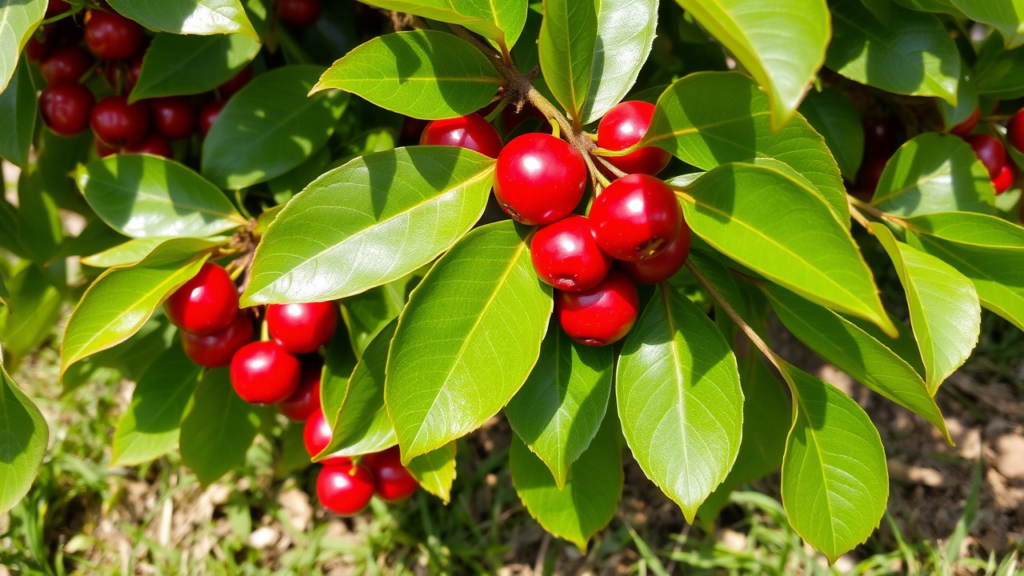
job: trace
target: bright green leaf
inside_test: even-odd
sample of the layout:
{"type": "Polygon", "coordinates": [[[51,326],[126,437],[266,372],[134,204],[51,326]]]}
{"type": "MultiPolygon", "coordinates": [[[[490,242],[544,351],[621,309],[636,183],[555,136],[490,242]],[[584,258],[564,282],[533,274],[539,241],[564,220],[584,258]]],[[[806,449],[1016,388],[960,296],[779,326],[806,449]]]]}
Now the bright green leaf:
{"type": "Polygon", "coordinates": [[[196,238],[190,237],[147,237],[132,239],[124,243],[104,251],[82,259],[83,264],[95,267],[104,267],[123,266],[135,264],[145,259],[158,250],[163,259],[167,261],[180,261],[228,243],[229,238],[225,237],[196,238]]]}
{"type": "Polygon", "coordinates": [[[504,44],[509,50],[516,44],[526,20],[528,0],[504,0],[497,2],[486,0],[366,0],[365,3],[374,6],[420,16],[443,22],[462,26],[489,39],[504,44]]]}
{"type": "Polygon", "coordinates": [[[47,0],[0,0],[0,93],[4,92],[16,70],[20,53],[43,18],[47,4],[47,0]]]}
{"type": "Polygon", "coordinates": [[[239,0],[161,0],[157,2],[142,2],[135,0],[109,0],[112,8],[121,14],[153,30],[178,34],[203,35],[241,33],[249,36],[255,40],[260,40],[239,0]]]}
{"type": "Polygon", "coordinates": [[[829,149],[833,154],[843,176],[850,181],[855,180],[863,158],[864,150],[864,131],[861,124],[859,113],[848,98],[837,90],[827,89],[821,92],[812,91],[808,94],[799,108],[800,112],[817,132],[822,135],[829,149]]]}
{"type": "Polygon", "coordinates": [[[333,431],[337,426],[337,407],[341,406],[348,392],[349,383],[358,361],[354,354],[346,333],[337,329],[328,344],[321,376],[320,396],[322,408],[329,426],[333,431]]]}
{"type": "Polygon", "coordinates": [[[942,114],[944,126],[947,131],[965,121],[980,108],[977,90],[974,79],[975,75],[968,65],[961,63],[961,74],[958,82],[956,106],[952,106],[944,100],[938,100],[940,110],[942,114]]]}
{"type": "Polygon", "coordinates": [[[260,43],[247,36],[239,34],[204,36],[188,36],[172,34],[157,34],[145,54],[139,79],[129,96],[132,102],[145,99],[164,96],[199,94],[213,90],[239,73],[250,63],[262,47],[260,43]]]}
{"type": "Polygon", "coordinates": [[[1019,0],[948,0],[969,19],[996,28],[1005,37],[1005,44],[1007,48],[1015,48],[1024,44],[1024,3],[1019,0]]]}
{"type": "Polygon", "coordinates": [[[17,185],[18,207],[18,232],[20,244],[33,262],[40,264],[50,263],[58,254],[64,238],[63,224],[54,195],[46,186],[46,175],[42,166],[37,164],[21,172],[17,185]]]}
{"type": "Polygon", "coordinates": [[[455,478],[456,471],[455,467],[456,461],[456,442],[453,441],[440,448],[417,457],[410,461],[408,465],[408,470],[419,483],[424,490],[440,498],[445,504],[449,503],[452,484],[455,478]]]}
{"type": "Polygon", "coordinates": [[[23,356],[38,347],[52,332],[60,315],[64,295],[63,288],[48,273],[35,265],[28,265],[10,279],[8,287],[10,292],[10,310],[0,339],[6,351],[16,357],[23,356]]]}
{"type": "Polygon", "coordinates": [[[38,113],[38,105],[36,91],[27,61],[23,59],[10,80],[7,89],[0,92],[0,125],[5,127],[0,133],[0,156],[23,169],[27,169],[28,156],[38,113]]]}
{"type": "Polygon", "coordinates": [[[356,356],[361,356],[369,343],[378,333],[394,319],[398,317],[405,305],[411,286],[416,286],[429,269],[427,265],[398,279],[346,298],[340,301],[342,316],[350,337],[356,356]]]}
{"type": "Polygon", "coordinates": [[[549,89],[574,121],[579,121],[589,93],[598,39],[598,16],[595,2],[570,0],[544,0],[544,17],[538,40],[538,51],[540,66],[549,89]]]}
{"type": "Polygon", "coordinates": [[[1,365],[0,368],[0,449],[0,514],[5,514],[24,497],[29,490],[41,464],[47,447],[49,433],[47,424],[40,411],[18,387],[1,365]]]}

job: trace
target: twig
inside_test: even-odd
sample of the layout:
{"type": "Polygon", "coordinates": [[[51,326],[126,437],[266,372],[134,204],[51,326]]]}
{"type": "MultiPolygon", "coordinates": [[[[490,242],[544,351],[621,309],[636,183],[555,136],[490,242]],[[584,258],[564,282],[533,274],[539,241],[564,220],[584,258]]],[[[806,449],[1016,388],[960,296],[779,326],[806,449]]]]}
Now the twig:
{"type": "Polygon", "coordinates": [[[851,217],[855,220],[867,231],[872,234],[874,234],[870,227],[870,222],[856,207],[851,204],[849,207],[851,217]]]}

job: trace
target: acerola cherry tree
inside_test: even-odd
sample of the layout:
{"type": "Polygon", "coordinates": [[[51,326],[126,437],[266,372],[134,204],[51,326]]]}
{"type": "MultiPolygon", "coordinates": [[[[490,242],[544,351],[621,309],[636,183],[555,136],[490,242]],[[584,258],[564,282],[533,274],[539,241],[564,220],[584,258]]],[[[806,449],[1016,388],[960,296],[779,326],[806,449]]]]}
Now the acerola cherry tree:
{"type": "MultiPolygon", "coordinates": [[[[772,315],[809,348],[883,397],[919,415],[950,438],[935,398],[942,381],[966,361],[978,339],[982,307],[1024,328],[1024,230],[1019,227],[1017,169],[1024,164],[1024,117],[1013,101],[1024,96],[1024,49],[1010,0],[790,0],[680,1],[659,6],[657,0],[444,1],[194,0],[28,0],[0,5],[0,116],[0,156],[21,167],[16,206],[0,202],[0,247],[6,250],[0,296],[11,306],[1,335],[12,364],[42,343],[65,298],[77,299],[61,343],[61,380],[71,390],[102,369],[115,369],[138,384],[113,439],[113,464],[132,466],[180,448],[183,462],[207,485],[239,465],[257,432],[297,440],[321,466],[316,491],[323,506],[339,514],[358,514],[374,495],[392,503],[421,488],[447,501],[454,477],[457,442],[502,412],[515,433],[510,453],[512,480],[529,513],[551,532],[583,547],[614,515],[623,488],[621,437],[644,473],[680,506],[687,521],[712,522],[733,488],[781,469],[782,500],[792,528],[832,561],[865,540],[879,524],[889,491],[880,435],[859,405],[834,387],[794,367],[772,350],[765,324],[772,315]],[[878,244],[887,253],[905,291],[907,319],[886,311],[859,243],[878,244]],[[86,228],[71,238],[59,226],[58,207],[85,215],[86,228]]],[[[4,372],[2,427],[19,451],[0,462],[0,511],[26,492],[45,449],[47,428],[39,412],[4,372]]]]}

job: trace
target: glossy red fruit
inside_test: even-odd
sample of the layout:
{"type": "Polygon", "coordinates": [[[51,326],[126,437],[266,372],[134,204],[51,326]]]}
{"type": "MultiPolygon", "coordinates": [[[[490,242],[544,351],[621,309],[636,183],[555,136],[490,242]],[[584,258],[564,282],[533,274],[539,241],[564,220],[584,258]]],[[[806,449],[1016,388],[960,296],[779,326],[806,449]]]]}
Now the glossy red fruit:
{"type": "Polygon", "coordinates": [[[230,365],[235,352],[253,340],[253,329],[252,322],[247,314],[242,310],[237,310],[232,322],[225,328],[219,331],[204,335],[197,335],[181,330],[181,335],[183,347],[186,354],[192,361],[201,366],[213,368],[226,366],[230,365]]]}
{"type": "Polygon", "coordinates": [[[901,124],[893,117],[870,117],[864,119],[862,123],[865,133],[865,153],[888,158],[905,142],[905,131],[901,124]]]}
{"type": "Polygon", "coordinates": [[[195,130],[196,114],[195,109],[188,97],[180,96],[151,99],[149,103],[152,127],[172,141],[189,137],[195,130]]]}
{"type": "Polygon", "coordinates": [[[126,96],[109,96],[98,102],[93,108],[90,121],[93,131],[97,137],[109,146],[120,148],[132,147],[141,143],[148,136],[149,122],[147,105],[143,102],[128,104],[126,96]]]}
{"type": "Polygon", "coordinates": [[[51,84],[62,81],[68,81],[79,82],[84,75],[88,72],[92,64],[92,58],[86,51],[77,46],[71,45],[65,45],[54,49],[43,59],[40,65],[40,73],[46,83],[51,84]]]}
{"type": "Polygon", "coordinates": [[[105,158],[111,155],[118,153],[118,149],[109,147],[104,144],[98,139],[94,139],[94,148],[99,158],[105,158]]]}
{"type": "Polygon", "coordinates": [[[89,125],[90,113],[95,104],[95,99],[91,91],[79,82],[65,81],[49,85],[41,91],[39,102],[42,117],[51,130],[57,134],[64,136],[71,136],[76,135],[87,129],[89,125]]]}
{"type": "Polygon", "coordinates": [[[400,143],[404,144],[417,142],[428,123],[427,121],[420,119],[409,117],[404,117],[400,137],[400,143]]]}
{"type": "Polygon", "coordinates": [[[531,242],[531,258],[534,269],[542,281],[558,289],[569,291],[587,290],[597,285],[607,274],[611,267],[612,259],[600,249],[595,239],[590,220],[584,216],[573,215],[538,229],[531,242]]]}
{"type": "Polygon", "coordinates": [[[995,189],[995,193],[998,195],[1009,190],[1016,178],[1016,171],[1011,162],[1007,162],[1002,168],[997,176],[993,180],[993,185],[995,189]]]}
{"type": "Polygon", "coordinates": [[[320,386],[322,363],[303,365],[299,385],[296,391],[287,399],[278,403],[277,408],[284,415],[295,422],[306,422],[320,407],[320,386]]]}
{"type": "Polygon", "coordinates": [[[301,365],[296,357],[288,353],[273,341],[259,341],[245,345],[236,352],[231,362],[230,375],[233,387],[240,397],[247,402],[255,404],[272,404],[288,399],[298,389],[301,373],[301,365]]]}
{"type": "Polygon", "coordinates": [[[321,0],[278,0],[276,10],[276,12],[281,21],[296,27],[307,27],[313,25],[320,16],[322,7],[321,0]]]}
{"type": "Polygon", "coordinates": [[[438,145],[463,147],[480,153],[493,158],[497,158],[502,148],[502,140],[496,129],[479,114],[471,114],[463,117],[445,120],[437,120],[429,123],[420,135],[420,145],[438,145]]]}
{"type": "Polygon", "coordinates": [[[239,298],[237,288],[225,270],[216,264],[205,263],[197,274],[173,293],[164,304],[165,313],[173,324],[185,331],[198,335],[209,334],[226,328],[234,319],[238,310],[239,298]]]}
{"type": "MultiPolygon", "coordinates": [[[[332,434],[330,427],[321,408],[318,407],[306,421],[303,437],[305,447],[311,458],[314,457],[329,445],[332,434]]],[[[342,456],[338,456],[325,459],[319,462],[325,465],[331,465],[350,464],[352,459],[342,456]]]]}
{"type": "Polygon", "coordinates": [[[343,516],[351,516],[361,512],[369,503],[374,493],[374,479],[372,473],[360,465],[330,465],[322,467],[317,480],[317,495],[319,500],[324,507],[334,513],[343,516]]]}
{"type": "Polygon", "coordinates": [[[624,273],[613,269],[602,282],[590,290],[579,292],[557,292],[555,299],[555,313],[563,330],[574,340],[587,346],[603,346],[616,342],[629,333],[635,323],[639,307],[638,295],[635,285],[624,273]]]}
{"type": "Polygon", "coordinates": [[[226,103],[225,99],[220,101],[212,101],[203,105],[199,113],[198,123],[201,133],[206,136],[216,120],[226,103]]]}
{"type": "Polygon", "coordinates": [[[217,91],[222,99],[226,99],[241,90],[252,78],[252,71],[251,66],[247,66],[241,70],[232,78],[218,87],[217,91]]]}
{"type": "Polygon", "coordinates": [[[1024,152],[1024,108],[1011,117],[1007,124],[1007,141],[1020,152],[1024,152]]]}
{"type": "Polygon", "coordinates": [[[655,257],[634,262],[628,262],[620,261],[618,267],[629,275],[632,280],[639,284],[650,285],[657,284],[670,278],[683,267],[690,251],[691,243],[691,233],[684,220],[683,229],[679,236],[665,248],[663,252],[655,257]]]}
{"type": "Polygon", "coordinates": [[[128,59],[136,55],[142,47],[144,39],[143,29],[139,24],[112,11],[94,9],[88,11],[85,20],[84,36],[87,47],[96,57],[104,59],[128,59]]]}
{"type": "Polygon", "coordinates": [[[270,336],[289,353],[301,354],[313,352],[329,341],[337,326],[338,312],[335,304],[331,302],[313,303],[272,304],[267,306],[267,325],[270,336]]]}
{"type": "MultiPolygon", "coordinates": [[[[656,107],[650,103],[639,101],[626,101],[618,104],[609,110],[601,120],[597,130],[597,145],[601,148],[614,151],[624,150],[639,142],[648,130],[656,107]]],[[[620,170],[628,174],[639,173],[653,175],[664,169],[672,157],[666,150],[652,146],[645,146],[625,156],[604,158],[620,170]]]]}
{"type": "Polygon", "coordinates": [[[1006,151],[1004,146],[998,138],[984,134],[976,134],[966,139],[978,158],[988,171],[991,178],[995,180],[1006,163],[1006,151]]]}
{"type": "Polygon", "coordinates": [[[375,480],[375,487],[378,497],[387,502],[396,502],[406,499],[418,489],[419,484],[407,469],[401,464],[399,447],[393,447],[374,455],[371,459],[364,459],[363,462],[371,471],[375,480]]]}
{"type": "Polygon", "coordinates": [[[125,80],[124,88],[126,92],[131,92],[137,83],[140,77],[143,60],[143,55],[139,55],[132,59],[131,63],[128,68],[125,80]]]}
{"type": "Polygon", "coordinates": [[[592,204],[590,217],[598,245],[608,254],[619,260],[634,261],[655,257],[666,249],[680,234],[684,226],[682,210],[673,191],[659,179],[645,174],[632,174],[616,180],[604,190],[592,204]]]}
{"type": "Polygon", "coordinates": [[[521,110],[517,113],[515,105],[506,105],[501,112],[500,116],[503,127],[507,134],[512,132],[518,128],[522,123],[529,119],[534,118],[545,124],[547,123],[545,116],[531,104],[527,102],[523,106],[521,110]]]}
{"type": "Polygon", "coordinates": [[[494,186],[494,193],[503,210],[519,222],[530,225],[541,225],[550,223],[565,217],[574,210],[581,200],[586,186],[587,170],[582,158],[576,150],[566,142],[548,134],[530,133],[515,138],[504,147],[498,156],[494,186]]]}
{"type": "Polygon", "coordinates": [[[949,131],[950,133],[961,137],[966,136],[975,128],[980,118],[980,107],[977,107],[968,118],[959,124],[953,127],[949,131]]]}
{"type": "Polygon", "coordinates": [[[124,153],[139,154],[147,154],[169,158],[173,158],[173,150],[167,138],[161,134],[157,133],[152,133],[138,145],[124,149],[124,153]]]}
{"type": "Polygon", "coordinates": [[[53,25],[47,25],[32,35],[26,44],[25,49],[26,56],[30,62],[39,62],[44,58],[50,49],[51,41],[51,36],[53,25]]]}
{"type": "Polygon", "coordinates": [[[64,1],[66,0],[48,0],[45,17],[48,18],[61,14],[70,10],[71,6],[64,1]]]}

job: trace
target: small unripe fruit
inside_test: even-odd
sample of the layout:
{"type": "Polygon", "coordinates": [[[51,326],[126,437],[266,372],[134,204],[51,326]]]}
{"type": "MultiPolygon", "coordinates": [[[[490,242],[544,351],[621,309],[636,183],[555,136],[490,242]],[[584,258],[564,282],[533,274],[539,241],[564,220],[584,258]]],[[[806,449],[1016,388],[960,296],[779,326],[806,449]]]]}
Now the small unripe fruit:
{"type": "MultiPolygon", "coordinates": [[[[618,104],[609,110],[599,123],[597,131],[597,147],[612,151],[624,150],[641,141],[650,126],[656,105],[640,101],[626,101],[618,104]]],[[[664,169],[672,158],[669,152],[654,146],[646,146],[627,155],[618,157],[604,157],[608,162],[627,174],[639,173],[653,175],[664,169]]]]}
{"type": "Polygon", "coordinates": [[[372,474],[365,468],[359,465],[345,464],[347,465],[327,465],[322,468],[317,479],[317,496],[323,506],[334,513],[343,516],[351,516],[361,512],[369,503],[374,493],[374,479],[372,474]]]}
{"type": "Polygon", "coordinates": [[[84,33],[86,44],[90,51],[99,58],[112,60],[132,58],[138,53],[142,46],[144,39],[143,29],[139,24],[112,11],[94,9],[88,11],[85,20],[85,29],[84,33]]]}
{"type": "Polygon", "coordinates": [[[147,154],[169,158],[173,158],[173,150],[166,137],[158,133],[153,133],[148,136],[138,145],[124,149],[124,152],[135,154],[147,154]]]}
{"type": "Polygon", "coordinates": [[[387,502],[397,502],[405,499],[412,495],[418,488],[419,484],[409,471],[401,464],[399,447],[393,447],[374,455],[370,458],[364,458],[363,462],[371,471],[375,480],[375,487],[378,497],[387,502]]]}
{"type": "Polygon", "coordinates": [[[281,21],[296,27],[307,27],[313,25],[317,21],[320,16],[322,7],[321,0],[278,0],[276,10],[276,12],[281,21]]]}
{"type": "Polygon", "coordinates": [[[618,267],[629,275],[632,280],[638,284],[651,285],[660,283],[670,278],[683,267],[690,251],[691,243],[691,236],[689,228],[684,222],[682,232],[673,242],[669,243],[665,250],[655,257],[634,262],[619,261],[618,267]]]}
{"type": "Polygon", "coordinates": [[[230,374],[232,384],[236,392],[245,401],[254,404],[271,404],[285,400],[295,393],[300,381],[301,366],[297,358],[287,352],[274,342],[262,341],[248,344],[239,349],[232,358],[230,374]]]}
{"type": "Polygon", "coordinates": [[[152,127],[172,141],[186,138],[195,132],[195,110],[191,102],[187,97],[178,96],[153,99],[149,101],[152,127]]]}
{"type": "Polygon", "coordinates": [[[456,146],[472,150],[493,158],[497,158],[502,148],[502,140],[496,129],[479,114],[470,114],[459,118],[431,121],[420,135],[420,145],[429,145],[456,146]]]}
{"type": "Polygon", "coordinates": [[[338,316],[336,305],[332,302],[272,304],[267,307],[267,325],[270,336],[286,351],[296,354],[312,353],[330,340],[336,329],[338,316]]]}
{"type": "Polygon", "coordinates": [[[976,126],[980,118],[980,107],[977,107],[967,119],[953,127],[948,131],[952,134],[963,137],[968,135],[976,126]]]}
{"type": "Polygon", "coordinates": [[[90,113],[94,106],[95,99],[91,91],[81,84],[71,81],[65,81],[52,84],[43,89],[40,95],[40,108],[41,114],[48,127],[55,133],[64,136],[74,136],[86,130],[89,125],[90,113]]]}
{"type": "Polygon", "coordinates": [[[211,129],[219,114],[226,104],[226,99],[219,101],[212,101],[203,105],[200,111],[198,123],[201,134],[205,137],[211,129]]]}
{"type": "Polygon", "coordinates": [[[632,281],[623,273],[613,269],[602,282],[590,290],[579,292],[557,292],[555,300],[555,314],[563,330],[574,340],[588,346],[604,346],[615,342],[627,335],[635,323],[639,309],[638,294],[632,281]]]}
{"type": "Polygon", "coordinates": [[[209,334],[226,328],[234,319],[238,310],[239,299],[237,288],[225,270],[216,264],[205,263],[197,274],[173,293],[164,304],[165,313],[173,324],[185,331],[198,335],[209,334]]]}
{"type": "Polygon", "coordinates": [[[1004,146],[998,138],[984,134],[976,134],[966,139],[978,158],[988,171],[991,179],[995,179],[1006,164],[1006,151],[1004,146]]]}
{"type": "MultiPolygon", "coordinates": [[[[306,421],[303,438],[305,447],[311,458],[315,457],[329,445],[332,437],[332,432],[330,427],[321,408],[317,408],[313,413],[306,421]]],[[[320,462],[325,465],[335,465],[351,463],[351,459],[343,456],[338,456],[325,459],[320,462]]]]}
{"type": "Polygon", "coordinates": [[[538,229],[531,242],[531,258],[534,269],[542,281],[560,290],[573,291],[587,290],[597,285],[607,274],[611,267],[612,259],[600,249],[596,242],[590,220],[584,216],[573,215],[538,229]]]}
{"type": "Polygon", "coordinates": [[[253,326],[249,317],[243,310],[237,310],[233,320],[227,327],[219,331],[204,335],[197,335],[184,331],[180,332],[184,350],[187,356],[198,365],[211,368],[222,367],[230,365],[235,352],[253,340],[253,326]]]}
{"type": "Polygon", "coordinates": [[[90,120],[90,124],[96,136],[109,146],[117,148],[125,148],[135,146],[141,143],[148,135],[149,125],[148,110],[146,104],[140,101],[129,105],[125,96],[108,96],[99,102],[93,107],[90,120]]]}
{"type": "Polygon", "coordinates": [[[92,64],[92,58],[86,51],[75,45],[65,45],[54,49],[40,62],[40,73],[46,83],[51,84],[63,81],[79,82],[84,75],[88,72],[92,64]]]}
{"type": "Polygon", "coordinates": [[[655,177],[643,174],[632,174],[614,181],[597,198],[592,204],[590,218],[598,245],[613,258],[628,261],[636,261],[657,256],[681,234],[684,225],[682,210],[674,193],[665,183],[655,177]]]}
{"type": "Polygon", "coordinates": [[[521,223],[531,225],[541,225],[551,223],[568,215],[576,208],[583,196],[587,179],[587,171],[584,161],[578,152],[566,142],[547,134],[529,133],[515,138],[504,147],[498,156],[494,186],[495,196],[504,211],[521,223]]]}
{"type": "Polygon", "coordinates": [[[320,385],[322,364],[318,362],[303,364],[299,386],[295,393],[285,400],[278,403],[277,407],[280,412],[291,420],[298,422],[306,422],[314,413],[320,409],[320,385]]]}

